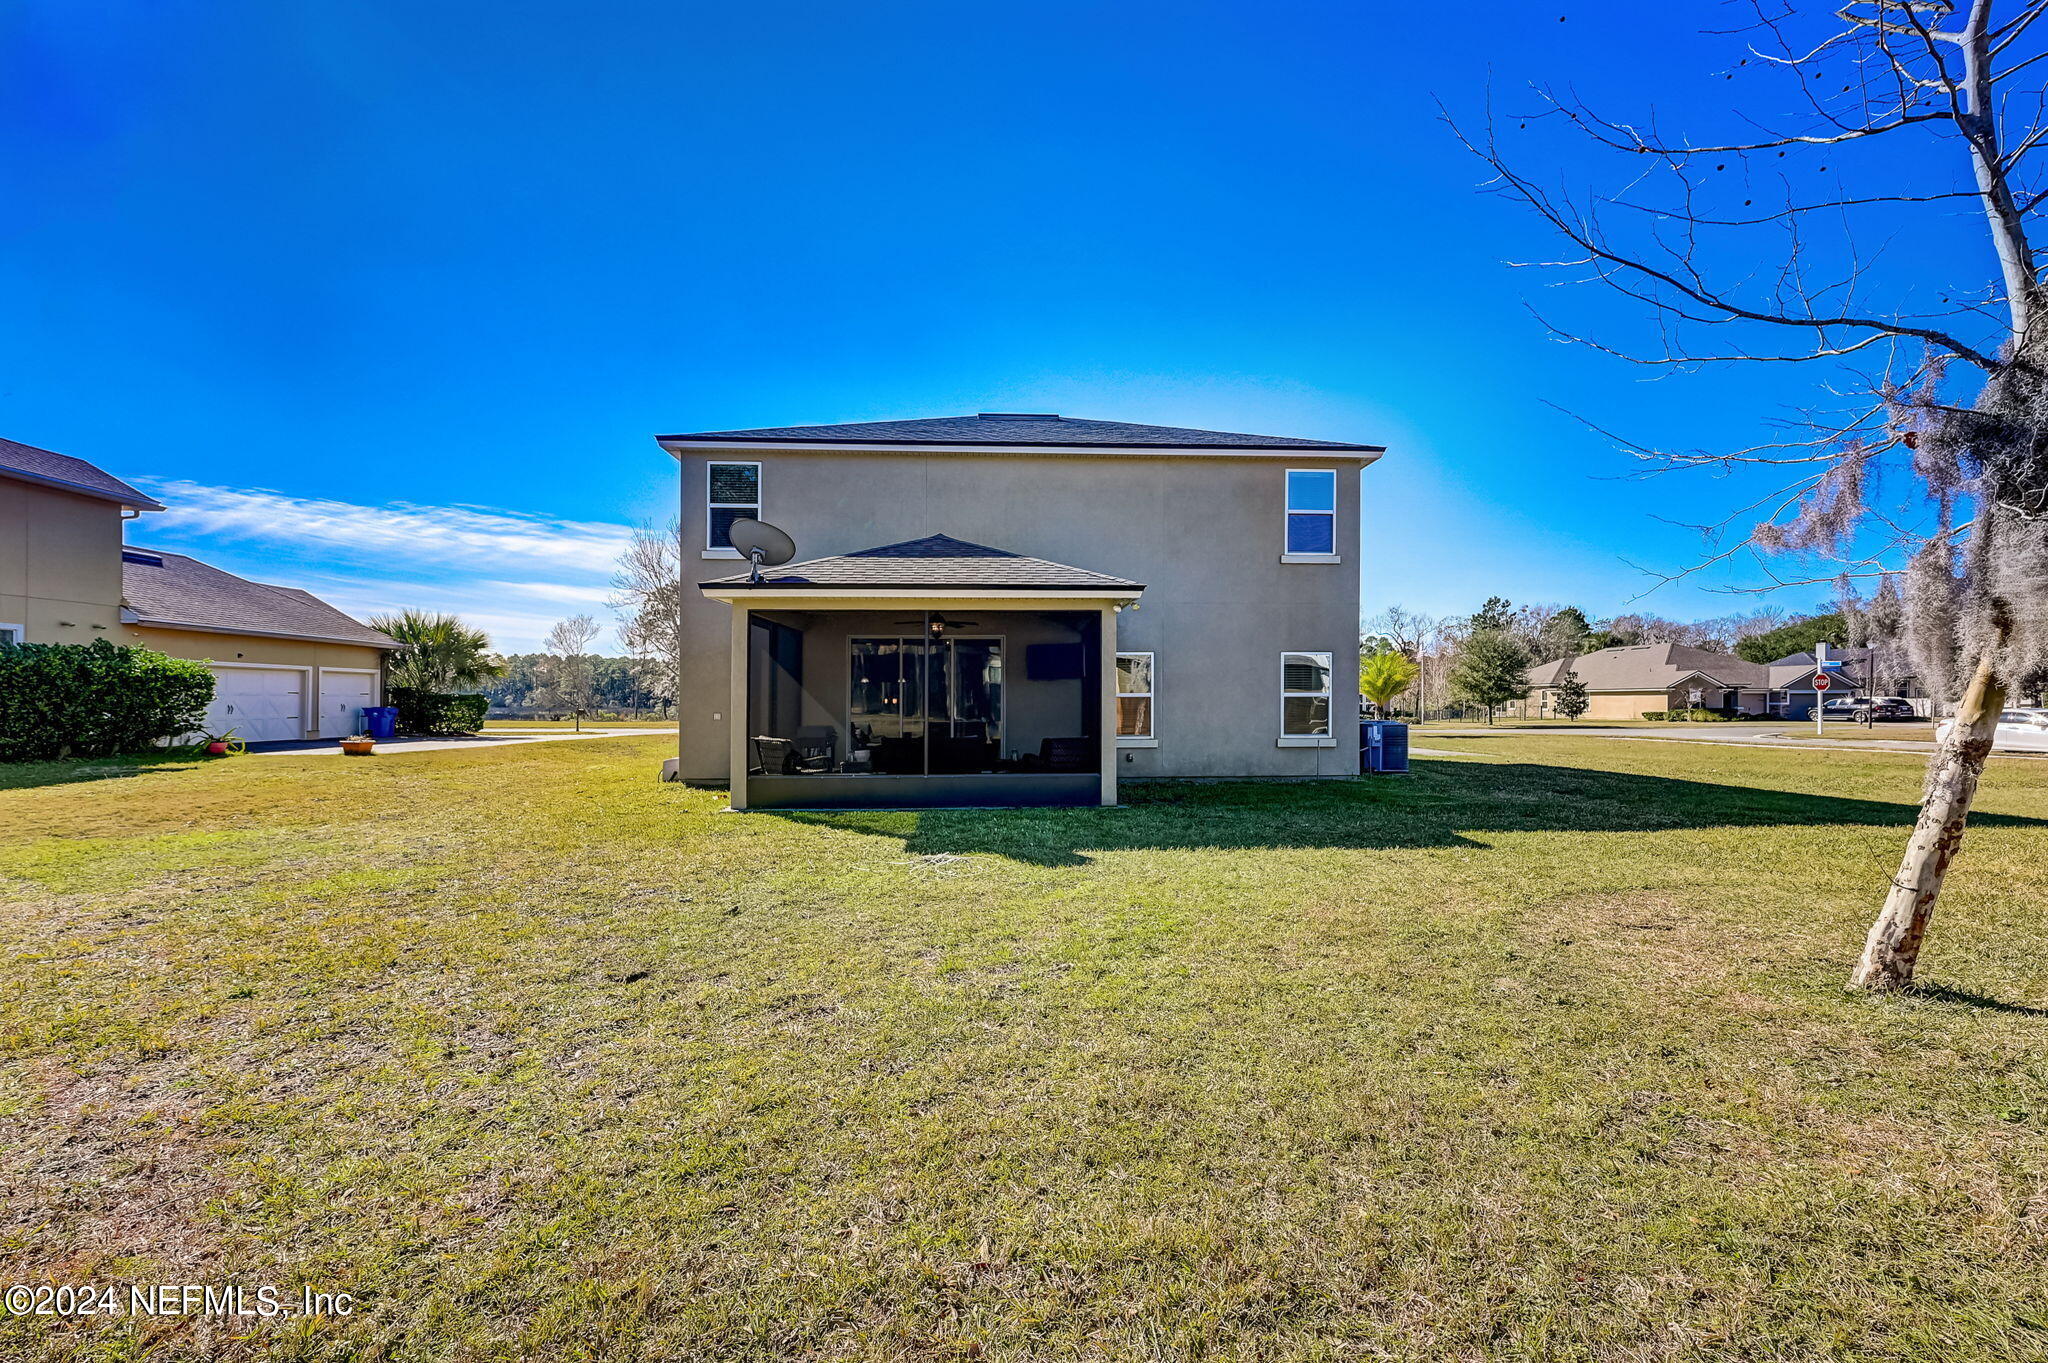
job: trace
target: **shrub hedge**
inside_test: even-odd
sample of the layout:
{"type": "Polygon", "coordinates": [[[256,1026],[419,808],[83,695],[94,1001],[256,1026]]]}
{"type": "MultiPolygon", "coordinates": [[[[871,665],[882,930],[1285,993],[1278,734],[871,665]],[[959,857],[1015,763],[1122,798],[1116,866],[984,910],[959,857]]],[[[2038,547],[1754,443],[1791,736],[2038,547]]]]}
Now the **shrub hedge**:
{"type": "Polygon", "coordinates": [[[1665,710],[1642,712],[1643,719],[1651,721],[1704,723],[1733,721],[1737,716],[1728,713],[1702,708],[1665,710]]]}
{"type": "Polygon", "coordinates": [[[397,709],[397,727],[401,734],[417,736],[440,736],[473,733],[481,728],[490,702],[485,695],[441,693],[406,687],[391,687],[388,703],[397,709]]]}
{"type": "Polygon", "coordinates": [[[201,662],[177,659],[144,647],[119,646],[100,638],[89,644],[0,643],[0,761],[31,761],[106,756],[137,751],[200,729],[215,686],[213,673],[201,662]]]}

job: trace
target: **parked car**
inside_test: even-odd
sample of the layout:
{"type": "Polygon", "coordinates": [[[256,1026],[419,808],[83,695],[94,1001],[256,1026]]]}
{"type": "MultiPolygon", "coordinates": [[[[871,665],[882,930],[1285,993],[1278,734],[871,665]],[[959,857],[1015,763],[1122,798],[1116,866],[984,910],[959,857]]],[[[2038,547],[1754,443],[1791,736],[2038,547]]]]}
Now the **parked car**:
{"type": "Polygon", "coordinates": [[[1918,717],[1910,701],[1897,697],[1841,697],[1827,699],[1822,706],[1822,717],[1826,720],[1849,720],[1859,722],[1900,720],[1910,720],[1918,717]]]}
{"type": "MultiPolygon", "coordinates": [[[[2002,711],[1994,731],[1993,749],[2048,753],[2048,709],[2017,709],[2002,711]]],[[[1948,720],[1939,725],[1937,739],[1945,739],[1954,721],[1948,720]]]]}

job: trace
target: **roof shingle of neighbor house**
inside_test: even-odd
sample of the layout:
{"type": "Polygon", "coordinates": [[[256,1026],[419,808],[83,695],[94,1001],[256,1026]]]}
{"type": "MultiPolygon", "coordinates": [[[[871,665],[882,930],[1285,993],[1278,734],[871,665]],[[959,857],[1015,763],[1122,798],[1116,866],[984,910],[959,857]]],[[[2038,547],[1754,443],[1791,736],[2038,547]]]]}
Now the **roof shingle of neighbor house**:
{"type": "Polygon", "coordinates": [[[84,460],[0,438],[0,476],[12,475],[34,483],[56,487],[142,510],[164,510],[162,504],[84,460]]]}
{"type": "MultiPolygon", "coordinates": [[[[1763,689],[1768,685],[1768,669],[1733,655],[1674,643],[1613,647],[1584,655],[1569,661],[1580,682],[1592,691],[1663,691],[1694,674],[1703,674],[1728,688],[1763,689]]],[[[1527,676],[1532,687],[1554,686],[1567,660],[1555,660],[1532,667],[1527,676]]]]}
{"type": "MultiPolygon", "coordinates": [[[[1772,661],[1768,666],[1771,688],[1810,690],[1810,681],[1817,667],[1817,658],[1813,652],[1798,652],[1772,661]]],[[[1866,647],[1834,647],[1830,649],[1831,657],[1845,664],[1844,673],[1849,680],[1860,682],[1868,677],[1872,650],[1866,647]]]]}
{"type": "Polygon", "coordinates": [[[985,413],[977,415],[927,419],[702,432],[660,436],[658,440],[788,444],[795,443],[961,446],[1068,446],[1080,448],[1207,448],[1255,451],[1296,449],[1378,455],[1382,446],[1063,417],[1040,413],[985,413]]]}
{"type": "Polygon", "coordinates": [[[793,586],[836,588],[970,588],[1041,590],[1142,590],[1141,583],[940,535],[794,564],[764,572],[761,583],[750,583],[750,572],[704,582],[702,586],[787,588],[793,586]]]}
{"type": "Polygon", "coordinates": [[[123,549],[124,618],[133,616],[132,622],[171,628],[189,626],[210,630],[340,642],[384,648],[397,648],[396,641],[302,590],[247,580],[183,555],[146,550],[123,549]]]}

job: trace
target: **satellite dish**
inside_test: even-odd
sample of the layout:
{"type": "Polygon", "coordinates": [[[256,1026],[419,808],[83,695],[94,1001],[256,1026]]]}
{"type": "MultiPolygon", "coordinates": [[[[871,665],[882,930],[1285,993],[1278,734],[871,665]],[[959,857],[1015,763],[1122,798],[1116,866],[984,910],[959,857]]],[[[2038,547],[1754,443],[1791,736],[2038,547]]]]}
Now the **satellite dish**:
{"type": "Polygon", "coordinates": [[[751,581],[760,582],[760,569],[764,566],[775,567],[791,562],[796,552],[795,542],[786,532],[766,522],[751,518],[737,518],[728,527],[728,539],[732,546],[752,562],[751,581]]]}

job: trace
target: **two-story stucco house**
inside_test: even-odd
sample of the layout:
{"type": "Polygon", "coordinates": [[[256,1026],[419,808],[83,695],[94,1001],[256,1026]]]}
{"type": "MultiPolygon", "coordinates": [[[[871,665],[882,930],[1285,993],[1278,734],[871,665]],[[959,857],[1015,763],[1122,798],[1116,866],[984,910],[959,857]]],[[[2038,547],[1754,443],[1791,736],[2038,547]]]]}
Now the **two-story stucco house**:
{"type": "Polygon", "coordinates": [[[681,464],[683,544],[704,568],[696,589],[683,591],[677,780],[729,786],[734,808],[1116,804],[1118,778],[1356,775],[1360,472],[1383,447],[1028,414],[992,413],[966,417],[695,433],[659,438],[681,464]],[[765,520],[795,538],[795,560],[754,573],[728,538],[739,519],[765,520]]]}
{"type": "Polygon", "coordinates": [[[384,659],[397,643],[303,590],[245,579],[184,555],[140,549],[123,543],[127,522],[144,513],[162,511],[163,505],[84,459],[0,439],[0,642],[85,644],[100,638],[209,663],[217,686],[204,723],[209,733],[233,730],[249,741],[301,740],[359,732],[362,708],[380,702],[384,659]]]}

